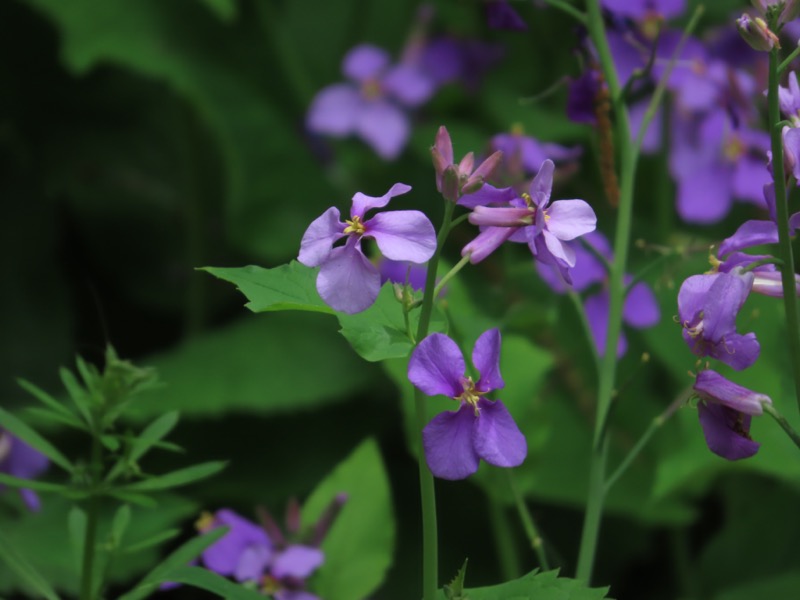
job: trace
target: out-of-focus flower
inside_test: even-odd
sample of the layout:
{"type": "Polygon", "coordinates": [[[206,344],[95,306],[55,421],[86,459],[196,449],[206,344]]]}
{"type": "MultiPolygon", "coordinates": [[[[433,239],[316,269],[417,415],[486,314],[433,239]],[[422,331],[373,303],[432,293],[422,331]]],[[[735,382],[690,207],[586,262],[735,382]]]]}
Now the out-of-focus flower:
{"type": "Polygon", "coordinates": [[[483,333],[478,339],[473,350],[472,361],[480,376],[477,382],[465,374],[466,368],[463,356],[456,343],[444,334],[434,333],[422,340],[414,350],[409,362],[408,376],[413,385],[429,396],[445,395],[459,402],[459,409],[454,412],[447,411],[436,416],[422,431],[423,445],[428,466],[436,477],[453,480],[466,478],[477,470],[480,459],[498,467],[512,467],[520,465],[527,455],[527,442],[502,401],[490,401],[483,395],[505,386],[499,368],[501,338],[499,330],[493,329],[483,333]]]}
{"type": "MultiPolygon", "coordinates": [[[[34,479],[43,473],[49,466],[49,461],[46,456],[26,443],[0,428],[0,472],[22,479],[34,479]]],[[[21,497],[28,508],[33,511],[38,511],[41,505],[38,495],[32,490],[23,488],[19,490],[21,497]]],[[[0,492],[5,491],[5,486],[0,483],[0,492]]]]}
{"type": "Polygon", "coordinates": [[[698,405],[699,418],[708,447],[714,453],[728,460],[737,460],[747,458],[757,453],[760,445],[752,440],[749,434],[752,415],[762,415],[764,403],[772,404],[772,400],[767,395],[758,393],[733,383],[711,369],[699,372],[693,388],[701,401],[698,405]]]}
{"type": "Polygon", "coordinates": [[[785,24],[797,18],[800,13],[800,2],[797,0],[751,0],[752,5],[769,21],[776,17],[776,23],[779,29],[785,24]]]}
{"type": "Polygon", "coordinates": [[[601,0],[602,7],[619,15],[639,21],[657,18],[668,19],[680,16],[685,10],[686,3],[685,0],[601,0]]]}
{"type": "Polygon", "coordinates": [[[338,137],[344,137],[355,134],[360,137],[373,148],[380,157],[390,161],[398,156],[407,143],[410,130],[409,119],[404,109],[417,107],[427,101],[436,89],[433,80],[420,69],[418,64],[402,63],[391,66],[389,54],[375,46],[364,44],[351,49],[345,57],[342,66],[343,73],[351,82],[331,85],[321,90],[313,100],[307,115],[306,122],[308,129],[313,132],[338,137]]]}
{"type": "Polygon", "coordinates": [[[477,206],[469,216],[469,221],[484,228],[479,235],[462,249],[462,256],[469,255],[473,264],[483,260],[506,240],[527,243],[536,260],[556,266],[568,282],[570,281],[569,269],[575,266],[575,249],[564,243],[594,230],[596,226],[596,215],[588,203],[578,199],[550,201],[555,164],[548,159],[543,164],[530,186],[530,192],[512,200],[509,207],[493,207],[477,206]]]}
{"type": "Polygon", "coordinates": [[[760,346],[754,333],[740,334],[736,331],[736,317],[753,287],[754,273],[735,269],[730,272],[690,276],[683,282],[678,295],[678,308],[684,339],[694,354],[701,357],[710,356],[727,364],[736,370],[742,370],[752,365],[759,356],[760,346]]]}
{"type": "Polygon", "coordinates": [[[486,5],[486,12],[487,22],[490,28],[495,29],[502,29],[516,31],[527,31],[528,26],[518,13],[510,5],[507,0],[487,0],[486,5]]]}
{"type": "Polygon", "coordinates": [[[575,160],[581,155],[582,149],[578,146],[570,148],[558,144],[540,141],[530,136],[525,135],[521,125],[515,125],[509,133],[501,133],[492,137],[490,144],[492,150],[502,152],[504,158],[502,167],[503,173],[515,179],[519,179],[533,175],[540,170],[545,160],[549,158],[557,163],[575,160]]]}
{"type": "MultiPolygon", "coordinates": [[[[598,258],[580,242],[570,242],[576,254],[576,266],[570,269],[572,288],[577,292],[583,292],[597,284],[601,285],[600,290],[585,297],[584,304],[587,319],[595,347],[600,357],[604,354],[607,334],[610,300],[606,268],[598,258]]],[[[639,282],[628,290],[623,306],[622,318],[624,323],[631,327],[642,329],[656,325],[660,319],[660,308],[652,290],[646,282],[639,282]]],[[[557,293],[565,293],[569,288],[556,269],[537,262],[537,270],[544,281],[557,293]]],[[[608,261],[613,261],[613,254],[607,239],[598,230],[585,235],[582,240],[608,261]]],[[[624,334],[621,330],[617,348],[617,357],[623,356],[627,349],[627,340],[624,334]]],[[[626,283],[631,281],[631,276],[626,276],[626,283]]]]}
{"type": "Polygon", "coordinates": [[[386,206],[393,197],[410,191],[411,187],[398,182],[382,197],[372,197],[359,192],[354,195],[349,220],[341,223],[339,209],[332,207],[310,224],[302,239],[298,261],[307,266],[321,268],[316,281],[318,293],[327,304],[336,310],[350,314],[361,312],[373,304],[380,290],[381,280],[379,271],[364,255],[360,245],[363,237],[373,237],[383,255],[393,260],[423,263],[431,259],[436,247],[436,236],[434,228],[426,216],[418,211],[393,211],[380,213],[369,219],[364,218],[368,211],[386,206]],[[333,244],[345,236],[345,245],[334,248],[333,244]]]}

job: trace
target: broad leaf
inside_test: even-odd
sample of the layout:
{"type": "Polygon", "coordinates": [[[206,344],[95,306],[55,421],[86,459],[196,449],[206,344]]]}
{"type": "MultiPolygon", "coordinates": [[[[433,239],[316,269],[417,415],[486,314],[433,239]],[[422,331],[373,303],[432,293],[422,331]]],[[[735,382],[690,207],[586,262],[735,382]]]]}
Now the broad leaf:
{"type": "MultiPolygon", "coordinates": [[[[599,600],[607,598],[608,588],[589,588],[583,583],[573,579],[558,577],[558,570],[541,573],[534,571],[518,579],[494,586],[475,588],[467,588],[463,593],[464,600],[599,600]]],[[[442,589],[436,597],[442,600],[447,600],[445,593],[442,589]]]]}

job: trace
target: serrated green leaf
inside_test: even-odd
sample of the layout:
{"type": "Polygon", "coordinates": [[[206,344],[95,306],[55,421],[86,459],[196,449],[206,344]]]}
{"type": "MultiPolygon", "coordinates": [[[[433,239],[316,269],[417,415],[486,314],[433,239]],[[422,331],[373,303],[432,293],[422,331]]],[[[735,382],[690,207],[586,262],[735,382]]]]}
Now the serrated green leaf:
{"type": "Polygon", "coordinates": [[[58,596],[48,582],[14,546],[6,537],[4,533],[0,530],[0,561],[4,562],[17,576],[37,594],[37,597],[43,597],[49,600],[59,600],[58,596]]]}
{"type": "MultiPolygon", "coordinates": [[[[558,570],[549,571],[541,573],[536,570],[520,578],[494,586],[466,589],[463,594],[464,600],[599,600],[607,598],[608,588],[589,588],[582,582],[572,579],[558,577],[558,570]]],[[[444,590],[440,590],[437,598],[447,600],[444,590]]]]}
{"type": "Polygon", "coordinates": [[[228,461],[212,461],[176,470],[166,474],[154,476],[144,480],[129,484],[120,488],[123,492],[134,491],[132,492],[163,490],[187,485],[211,476],[219,472],[226,467],[228,461]]]}
{"type": "Polygon", "coordinates": [[[464,563],[450,583],[445,585],[443,589],[447,600],[467,600],[464,594],[464,589],[466,572],[468,561],[468,559],[465,559],[464,563]]]}
{"type": "Polygon", "coordinates": [[[13,435],[48,457],[51,461],[70,473],[74,472],[74,467],[70,461],[56,448],[48,441],[22,421],[12,414],[0,408],[0,426],[8,431],[13,435]]]}
{"type": "Polygon", "coordinates": [[[321,546],[325,554],[325,562],[315,575],[315,593],[327,600],[364,600],[379,586],[391,564],[394,544],[395,526],[388,479],[377,444],[370,438],[362,443],[323,480],[311,494],[302,510],[303,527],[308,528],[315,523],[336,496],[343,493],[347,495],[347,500],[321,546]]]}
{"type": "Polygon", "coordinates": [[[307,267],[296,261],[292,261],[288,264],[269,269],[251,265],[239,268],[226,268],[204,267],[203,270],[218,278],[234,284],[248,299],[247,308],[254,312],[293,310],[320,312],[327,314],[336,314],[334,310],[325,304],[316,290],[316,279],[318,270],[307,267]]]}

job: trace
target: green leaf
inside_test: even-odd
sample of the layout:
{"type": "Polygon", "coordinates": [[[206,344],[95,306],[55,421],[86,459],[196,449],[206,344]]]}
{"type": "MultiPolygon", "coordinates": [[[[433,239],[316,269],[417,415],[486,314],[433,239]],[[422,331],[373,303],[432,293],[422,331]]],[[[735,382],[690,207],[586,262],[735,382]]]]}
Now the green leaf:
{"type": "Polygon", "coordinates": [[[156,500],[150,496],[127,491],[116,487],[107,493],[108,496],[146,508],[156,508],[159,504],[156,500]]]}
{"type": "Polygon", "coordinates": [[[18,378],[16,383],[21,387],[47,407],[64,422],[80,429],[86,429],[85,425],[79,420],[75,416],[63,403],[57,400],[38,387],[24,379],[18,378]]]}
{"type": "Polygon", "coordinates": [[[7,430],[13,435],[22,440],[49,458],[51,461],[70,473],[74,472],[74,467],[70,461],[56,448],[48,441],[16,417],[3,409],[0,409],[0,426],[7,430]]]}
{"type": "Polygon", "coordinates": [[[119,600],[137,600],[141,598],[145,598],[156,590],[161,583],[168,581],[171,573],[185,566],[198,556],[208,547],[228,532],[228,527],[218,527],[189,540],[174,551],[152,570],[133,588],[127,593],[120,597],[119,600]]]}
{"type": "Polygon", "coordinates": [[[33,479],[23,479],[0,472],[0,484],[8,485],[15,488],[19,488],[30,489],[36,491],[63,493],[67,492],[69,488],[64,485],[40,481],[33,479]]]}
{"type": "Polygon", "coordinates": [[[110,533],[110,545],[112,548],[116,548],[120,547],[124,535],[130,523],[131,517],[131,510],[129,505],[125,504],[117,509],[112,521],[110,533]]]}
{"type": "Polygon", "coordinates": [[[144,480],[129,484],[120,488],[123,491],[148,491],[169,489],[189,484],[211,476],[219,472],[226,467],[227,461],[211,461],[176,470],[166,474],[154,476],[144,480]]]}
{"type": "Polygon", "coordinates": [[[91,407],[91,400],[86,391],[77,380],[72,372],[62,366],[59,370],[60,378],[74,404],[83,417],[85,422],[90,425],[92,424],[91,407]]]}
{"type": "MultiPolygon", "coordinates": [[[[494,586],[466,589],[462,596],[464,600],[600,600],[607,597],[608,588],[589,588],[583,583],[573,579],[558,577],[558,570],[554,570],[542,573],[534,571],[518,579],[494,586]]],[[[448,600],[445,591],[441,590],[437,597],[443,600],[448,600]]]]}
{"type": "Polygon", "coordinates": [[[201,0],[201,2],[221,20],[227,23],[232,22],[235,18],[237,14],[237,6],[234,0],[201,0]]]}
{"type": "Polygon", "coordinates": [[[181,533],[180,529],[175,528],[160,532],[137,543],[123,548],[121,552],[128,554],[132,554],[151,548],[177,536],[181,533]]]}
{"type": "Polygon", "coordinates": [[[49,409],[36,406],[31,406],[24,409],[26,416],[30,416],[34,424],[40,426],[46,426],[56,422],[83,431],[88,431],[88,427],[82,422],[77,419],[73,416],[65,417],[62,413],[53,411],[49,409]]]}
{"type": "Polygon", "coordinates": [[[395,533],[395,525],[388,479],[376,441],[370,438],[364,441],[317,486],[303,507],[302,518],[304,528],[310,528],[338,494],[347,494],[347,500],[321,546],[325,554],[325,562],[314,577],[314,592],[326,600],[362,600],[370,595],[381,583],[392,561],[395,533]]]}
{"type": "Polygon", "coordinates": [[[129,455],[120,459],[109,472],[106,477],[106,481],[112,481],[122,474],[127,466],[135,463],[175,427],[178,421],[179,417],[178,411],[171,411],[162,415],[148,425],[132,442],[129,455]]]}
{"type": "Polygon", "coordinates": [[[214,593],[227,600],[264,600],[264,596],[255,590],[249,589],[240,584],[232,582],[209,570],[192,566],[184,566],[170,572],[163,581],[172,581],[190,585],[214,593]]]}
{"type": "Polygon", "coordinates": [[[464,593],[465,578],[468,561],[468,559],[465,559],[464,563],[450,583],[445,585],[443,589],[447,600],[466,600],[464,593]]]}
{"type": "Polygon", "coordinates": [[[49,600],[59,600],[59,598],[48,582],[14,546],[2,531],[0,531],[0,561],[4,562],[20,579],[25,585],[30,587],[37,595],[37,597],[43,597],[49,600]]]}
{"type": "Polygon", "coordinates": [[[239,268],[223,268],[205,267],[201,269],[219,278],[234,284],[248,299],[247,308],[256,313],[269,311],[298,310],[336,314],[334,310],[325,304],[316,290],[316,279],[318,270],[307,267],[296,261],[292,261],[288,264],[269,269],[251,265],[239,268]]]}

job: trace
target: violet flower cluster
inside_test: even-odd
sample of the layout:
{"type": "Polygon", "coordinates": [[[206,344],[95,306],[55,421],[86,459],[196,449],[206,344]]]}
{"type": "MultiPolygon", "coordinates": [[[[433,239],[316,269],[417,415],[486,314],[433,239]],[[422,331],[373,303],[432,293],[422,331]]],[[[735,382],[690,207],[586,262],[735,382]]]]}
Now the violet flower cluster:
{"type": "MultiPolygon", "coordinates": [[[[0,428],[0,472],[22,479],[34,479],[43,473],[49,466],[49,461],[47,457],[23,441],[17,438],[7,431],[0,428]]],[[[31,511],[39,511],[41,504],[38,495],[32,490],[23,488],[19,490],[22,500],[31,511]]],[[[0,483],[0,492],[5,491],[5,486],[0,483]]]]}
{"type": "Polygon", "coordinates": [[[444,412],[435,417],[423,430],[422,435],[426,461],[432,473],[441,479],[456,480],[466,478],[478,469],[480,459],[498,467],[515,467],[523,462],[527,454],[527,443],[505,405],[499,400],[493,401],[483,397],[490,392],[504,387],[499,365],[501,341],[500,330],[492,329],[483,333],[476,341],[471,359],[480,376],[477,382],[467,375],[464,358],[456,343],[446,335],[439,333],[431,334],[419,343],[413,352],[408,365],[408,377],[412,384],[429,396],[443,395],[459,402],[458,410],[444,412]]]}

